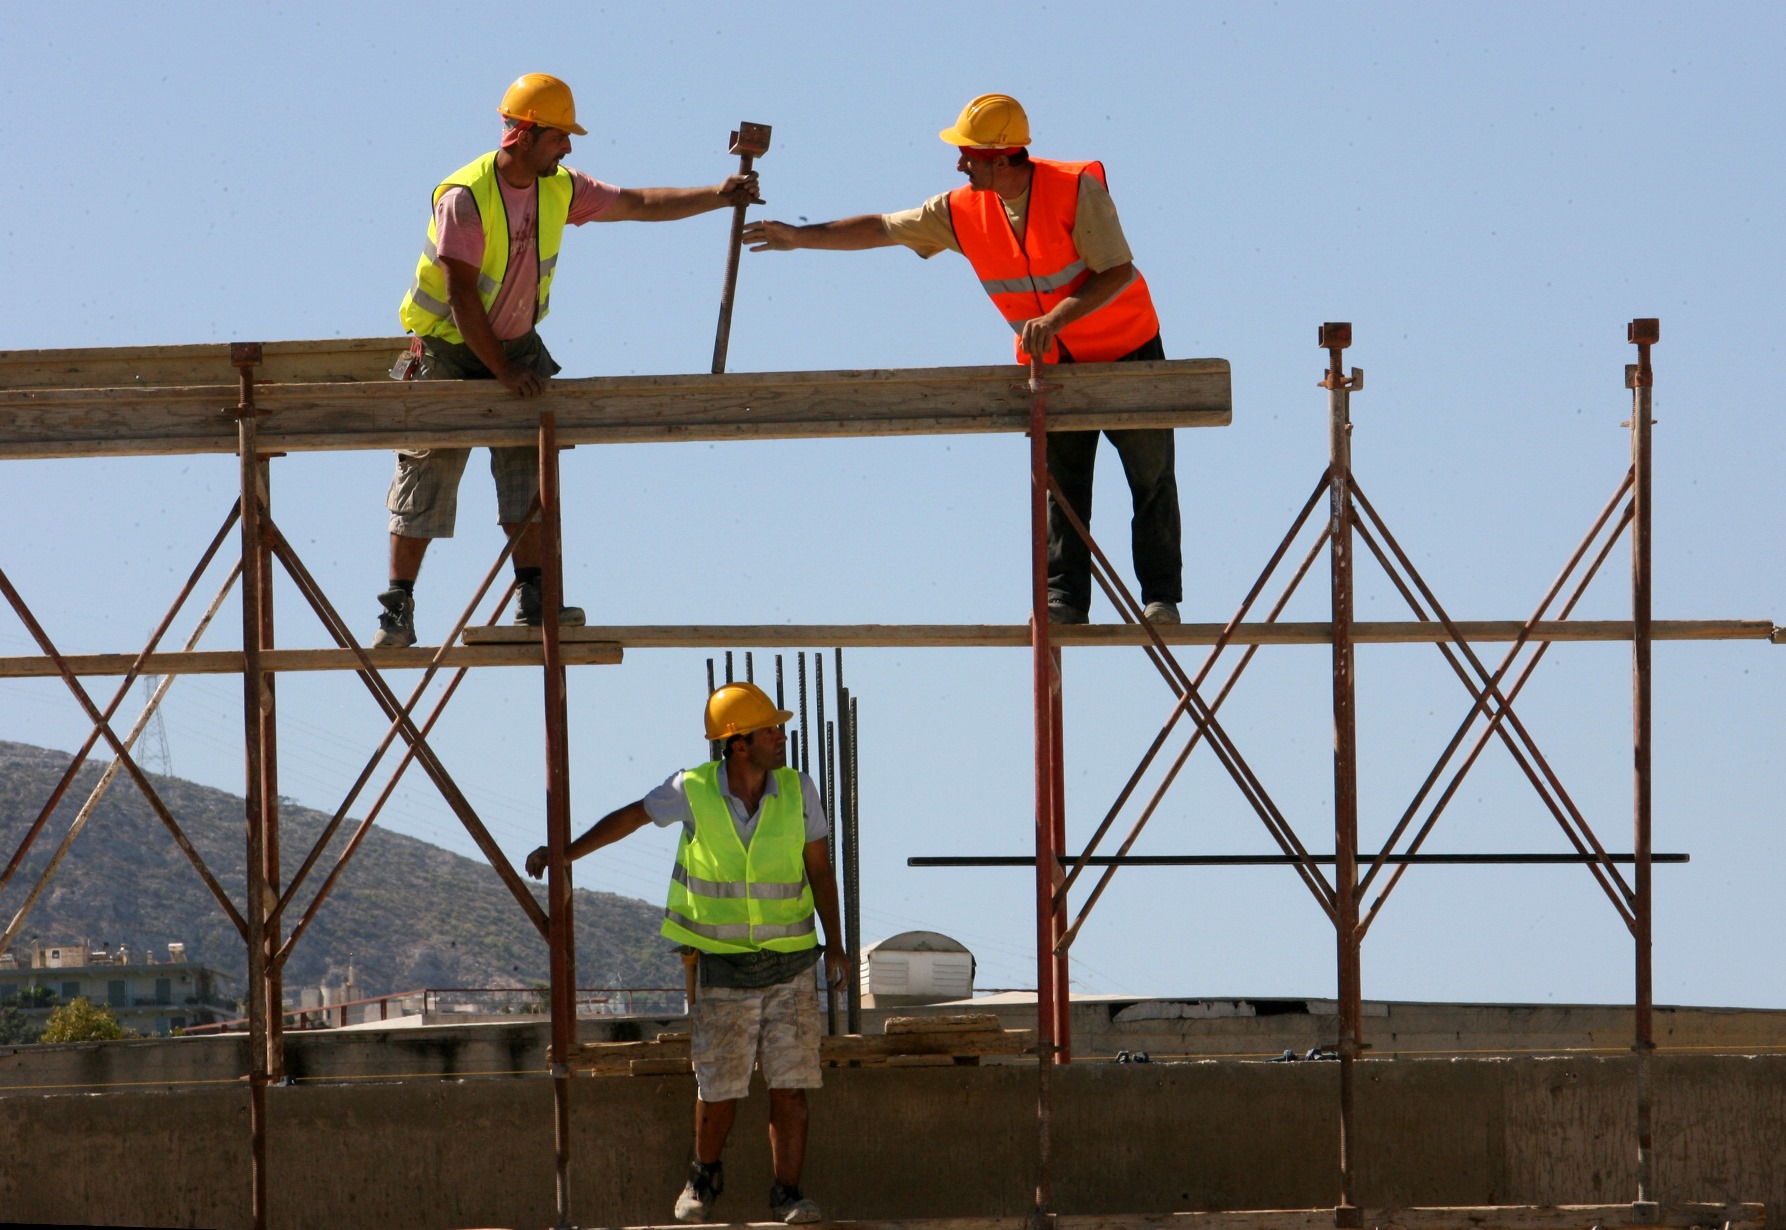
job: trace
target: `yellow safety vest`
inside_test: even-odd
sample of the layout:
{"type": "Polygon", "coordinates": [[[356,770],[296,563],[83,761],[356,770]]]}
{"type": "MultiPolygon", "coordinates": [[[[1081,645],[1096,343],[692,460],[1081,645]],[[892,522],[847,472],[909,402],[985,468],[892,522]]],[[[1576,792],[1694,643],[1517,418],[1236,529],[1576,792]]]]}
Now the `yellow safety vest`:
{"type": "Polygon", "coordinates": [[[788,953],[817,946],[813,898],[804,867],[805,828],[804,799],[798,772],[788,768],[773,770],[777,793],[764,795],[758,823],[748,848],[740,840],[730,810],[719,789],[720,762],[709,762],[684,774],[683,787],[694,818],[692,834],[686,827],[681,839],[661,932],[672,940],[710,953],[742,953],[766,949],[788,953]]]}
{"type": "MultiPolygon", "coordinates": [[[[433,204],[451,187],[464,186],[472,192],[485,233],[485,246],[478,283],[479,296],[487,313],[497,296],[507,269],[510,242],[507,215],[492,151],[455,172],[434,189],[433,204]]],[[[419,336],[434,336],[454,344],[465,340],[453,322],[444,266],[439,262],[437,224],[431,210],[426,242],[416,268],[415,278],[400,307],[400,318],[405,329],[419,336]]],[[[538,295],[534,319],[536,323],[548,313],[550,289],[573,194],[572,176],[561,167],[551,176],[538,181],[538,295]]]]}

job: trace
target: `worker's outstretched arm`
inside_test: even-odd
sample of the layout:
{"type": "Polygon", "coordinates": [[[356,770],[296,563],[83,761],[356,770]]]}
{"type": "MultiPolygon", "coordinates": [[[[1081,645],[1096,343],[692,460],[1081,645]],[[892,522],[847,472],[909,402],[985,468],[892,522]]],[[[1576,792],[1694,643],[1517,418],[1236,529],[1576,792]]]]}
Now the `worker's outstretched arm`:
{"type": "Polygon", "coordinates": [[[743,241],[753,251],[807,249],[843,250],[862,250],[893,245],[895,241],[889,236],[881,215],[870,214],[817,224],[794,225],[776,221],[761,220],[746,224],[742,234],[743,241]]]}
{"type": "Polygon", "coordinates": [[[449,301],[454,322],[466,344],[504,386],[521,398],[535,396],[543,390],[544,382],[538,375],[508,359],[501,342],[495,335],[478,291],[480,270],[471,263],[443,256],[449,301]]]}
{"type": "Polygon", "coordinates": [[[731,176],[719,185],[689,188],[623,188],[614,202],[597,217],[596,221],[665,221],[682,219],[718,209],[763,202],[758,195],[758,174],[753,172],[731,176]]]}
{"type": "Polygon", "coordinates": [[[1134,279],[1135,273],[1132,261],[1093,273],[1072,295],[1063,299],[1044,315],[1026,320],[1020,331],[1020,340],[1025,353],[1034,356],[1045,356],[1058,332],[1067,325],[1082,318],[1107,303],[1134,279]]]}
{"type": "MultiPolygon", "coordinates": [[[[591,828],[571,842],[568,851],[569,858],[573,861],[624,838],[652,821],[641,800],[626,805],[601,818],[591,828]]],[[[546,869],[549,854],[547,846],[540,846],[528,855],[525,866],[528,874],[536,879],[541,877],[546,869]]]]}
{"type": "Polygon", "coordinates": [[[806,843],[803,849],[803,859],[815,906],[825,933],[826,985],[836,987],[848,979],[850,960],[839,919],[837,890],[825,839],[821,838],[806,843]]]}

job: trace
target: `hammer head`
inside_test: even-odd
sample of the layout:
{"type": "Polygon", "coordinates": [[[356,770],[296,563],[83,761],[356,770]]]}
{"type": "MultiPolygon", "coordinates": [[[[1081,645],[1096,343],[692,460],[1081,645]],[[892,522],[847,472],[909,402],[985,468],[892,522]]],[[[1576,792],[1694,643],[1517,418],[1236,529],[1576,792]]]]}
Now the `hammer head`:
{"type": "Polygon", "coordinates": [[[757,157],[766,154],[770,144],[772,130],[770,125],[741,122],[738,130],[732,132],[729,153],[757,157]]]}

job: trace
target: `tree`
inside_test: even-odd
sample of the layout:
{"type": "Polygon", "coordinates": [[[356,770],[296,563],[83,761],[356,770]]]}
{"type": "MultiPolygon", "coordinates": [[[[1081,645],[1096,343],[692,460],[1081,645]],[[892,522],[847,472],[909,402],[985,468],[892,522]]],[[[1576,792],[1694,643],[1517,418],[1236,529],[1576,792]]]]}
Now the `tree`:
{"type": "Polygon", "coordinates": [[[110,1007],[95,1005],[85,997],[78,997],[53,1011],[40,1040],[49,1043],[122,1039],[137,1036],[119,1022],[110,1007]]]}
{"type": "Polygon", "coordinates": [[[12,1003],[0,1008],[0,1045],[13,1045],[33,1043],[39,1040],[40,1028],[30,1020],[12,1003]]]}

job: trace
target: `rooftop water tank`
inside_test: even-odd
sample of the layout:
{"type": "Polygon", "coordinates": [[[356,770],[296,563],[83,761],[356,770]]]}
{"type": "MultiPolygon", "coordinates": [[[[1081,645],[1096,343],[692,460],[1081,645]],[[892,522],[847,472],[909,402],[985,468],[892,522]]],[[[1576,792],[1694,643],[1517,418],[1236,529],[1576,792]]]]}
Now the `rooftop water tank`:
{"type": "Polygon", "coordinates": [[[964,945],[946,935],[929,931],[907,931],[867,946],[860,957],[864,1007],[881,1008],[937,1003],[969,998],[973,995],[974,957],[964,945]]]}

